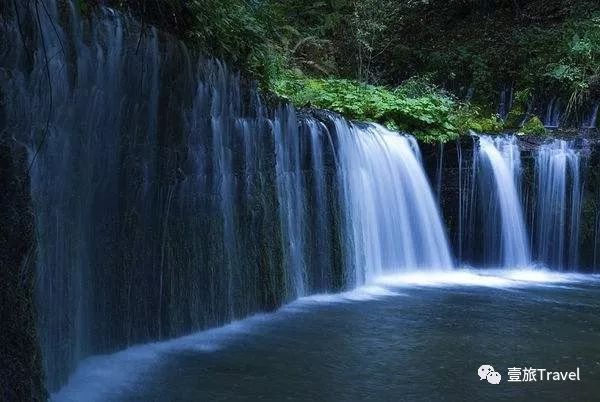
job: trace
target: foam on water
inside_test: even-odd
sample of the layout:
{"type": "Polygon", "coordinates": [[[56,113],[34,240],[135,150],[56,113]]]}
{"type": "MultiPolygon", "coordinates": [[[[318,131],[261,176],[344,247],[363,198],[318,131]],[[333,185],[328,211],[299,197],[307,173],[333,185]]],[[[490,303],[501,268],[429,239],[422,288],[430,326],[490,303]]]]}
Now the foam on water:
{"type": "Polygon", "coordinates": [[[313,304],[320,304],[341,303],[357,301],[364,301],[375,300],[383,297],[398,296],[402,294],[393,291],[385,287],[374,285],[366,285],[359,288],[346,292],[335,294],[322,294],[314,295],[302,298],[282,308],[283,311],[313,304]]]}
{"type": "Polygon", "coordinates": [[[564,273],[554,272],[543,269],[528,268],[520,269],[499,269],[477,270],[464,268],[456,271],[444,271],[424,273],[416,272],[407,274],[387,275],[378,278],[376,282],[378,285],[396,287],[426,286],[435,287],[470,286],[505,288],[563,285],[567,283],[572,283],[596,281],[600,279],[597,275],[590,275],[574,273],[564,273]]]}
{"type": "Polygon", "coordinates": [[[539,286],[553,286],[560,287],[566,284],[600,281],[600,275],[551,272],[543,269],[489,270],[460,269],[455,271],[417,272],[381,276],[368,285],[350,291],[337,294],[321,294],[301,298],[283,307],[273,314],[261,314],[218,328],[167,341],[134,346],[120,352],[109,355],[94,356],[82,361],[66,386],[52,396],[52,401],[104,401],[118,398],[142,385],[145,378],[150,375],[171,356],[184,352],[201,352],[208,353],[221,349],[245,336],[251,335],[267,329],[264,324],[286,319],[295,314],[312,312],[315,307],[335,303],[346,303],[372,301],[388,297],[409,296],[398,291],[403,288],[420,287],[453,287],[460,286],[506,288],[521,288],[539,286]]]}
{"type": "Polygon", "coordinates": [[[52,401],[103,401],[117,399],[126,392],[134,389],[163,362],[173,353],[188,351],[203,352],[212,352],[235,340],[240,336],[248,334],[260,323],[272,318],[268,315],[259,314],[242,321],[238,321],[222,327],[200,332],[195,334],[163,342],[150,343],[131,347],[123,351],[108,355],[93,356],[82,361],[65,386],[51,397],[52,401]]]}
{"type": "Polygon", "coordinates": [[[52,401],[86,402],[115,400],[142,385],[145,378],[150,375],[173,354],[189,351],[210,353],[223,348],[242,337],[255,333],[265,328],[261,325],[267,322],[272,323],[298,313],[308,312],[313,306],[336,303],[344,303],[374,300],[384,297],[399,296],[400,294],[385,287],[374,285],[368,285],[349,291],[336,294],[321,294],[300,298],[271,314],[258,314],[222,327],[204,331],[167,341],[138,345],[110,355],[93,356],[82,361],[65,386],[51,397],[52,401]]]}

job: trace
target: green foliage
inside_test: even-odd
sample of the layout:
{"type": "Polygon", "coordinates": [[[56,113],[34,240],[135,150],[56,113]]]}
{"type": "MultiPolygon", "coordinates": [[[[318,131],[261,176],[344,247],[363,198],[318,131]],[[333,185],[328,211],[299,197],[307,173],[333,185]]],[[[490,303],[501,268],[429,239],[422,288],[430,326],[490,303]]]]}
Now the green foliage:
{"type": "Polygon", "coordinates": [[[585,92],[598,85],[597,78],[600,73],[600,10],[593,13],[589,13],[587,17],[573,18],[568,19],[557,27],[531,30],[523,32],[520,38],[522,45],[534,47],[529,63],[525,66],[528,71],[528,77],[531,85],[539,85],[543,80],[566,92],[585,92]]]}
{"type": "Polygon", "coordinates": [[[242,0],[194,0],[189,3],[189,7],[193,20],[189,34],[189,38],[196,46],[213,55],[222,58],[262,80],[278,69],[280,55],[275,50],[274,40],[277,35],[272,24],[276,22],[271,14],[268,2],[249,2],[242,0]]]}
{"type": "MultiPolygon", "coordinates": [[[[591,99],[600,97],[600,2],[589,0],[536,0],[526,1],[492,0],[487,2],[456,0],[399,1],[389,0],[365,0],[353,3],[336,0],[315,2],[273,0],[278,6],[279,14],[292,29],[283,37],[299,39],[305,37],[326,42],[327,58],[317,52],[305,52],[298,63],[296,53],[285,57],[288,68],[295,68],[311,76],[343,78],[380,86],[405,87],[410,77],[421,77],[414,82],[422,83],[424,77],[460,97],[475,93],[470,102],[478,107],[463,107],[467,112],[457,112],[454,120],[448,119],[461,132],[466,127],[473,127],[482,131],[496,131],[502,128],[518,129],[524,121],[531,102],[538,97],[544,98],[551,92],[569,100],[567,112],[575,111],[591,99]],[[511,112],[504,124],[493,114],[498,97],[498,88],[512,82],[517,89],[511,112]],[[310,65],[327,65],[317,71],[310,65]]],[[[408,116],[400,119],[412,128],[421,124],[418,118],[415,125],[410,121],[413,116],[428,118],[428,113],[422,113],[423,104],[405,104],[408,116]]],[[[354,104],[345,109],[363,108],[354,104]]],[[[418,95],[400,98],[419,99],[418,95]]],[[[435,115],[444,115],[442,107],[435,115]]]]}
{"type": "Polygon", "coordinates": [[[335,111],[351,119],[381,123],[392,129],[410,132],[423,141],[445,141],[453,139],[469,130],[484,132],[497,132],[503,128],[498,116],[484,117],[478,109],[458,102],[449,95],[423,81],[411,80],[395,89],[365,84],[354,81],[338,79],[320,79],[300,77],[289,74],[284,78],[275,81],[272,88],[279,95],[302,107],[316,107],[335,111]]]}
{"type": "Polygon", "coordinates": [[[456,124],[462,134],[471,130],[480,133],[497,133],[503,131],[504,125],[498,114],[484,115],[479,107],[472,105],[463,105],[457,112],[455,116],[456,124]]]}
{"type": "Polygon", "coordinates": [[[547,132],[541,120],[536,116],[532,116],[523,126],[521,132],[525,134],[532,135],[545,135],[547,132]]]}
{"type": "Polygon", "coordinates": [[[512,105],[505,122],[504,123],[504,127],[508,129],[520,129],[525,119],[527,114],[528,104],[530,102],[532,95],[530,89],[525,89],[523,90],[519,90],[514,93],[512,105]]]}
{"type": "MultiPolygon", "coordinates": [[[[205,52],[221,58],[257,79],[265,89],[273,88],[299,105],[309,104],[336,110],[351,118],[377,121],[427,137],[459,133],[469,129],[488,132],[520,128],[534,100],[547,98],[549,93],[568,99],[567,114],[574,112],[591,100],[600,98],[600,3],[596,0],[406,0],[364,0],[350,2],[346,0],[157,0],[150,2],[139,0],[108,0],[108,4],[142,10],[147,22],[159,22],[163,28],[182,22],[188,41],[205,52]],[[504,124],[493,113],[497,110],[498,88],[511,84],[517,89],[512,109],[504,124]]],[[[83,11],[98,0],[76,0],[83,11]]]]}

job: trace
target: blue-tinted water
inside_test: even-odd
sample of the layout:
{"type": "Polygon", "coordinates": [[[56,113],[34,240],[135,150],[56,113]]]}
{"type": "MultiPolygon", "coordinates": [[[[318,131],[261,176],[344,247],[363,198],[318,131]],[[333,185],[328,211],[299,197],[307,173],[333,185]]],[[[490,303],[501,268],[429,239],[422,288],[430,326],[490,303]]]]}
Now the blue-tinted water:
{"type": "Polygon", "coordinates": [[[300,300],[272,315],[258,316],[222,329],[201,333],[166,343],[142,346],[112,356],[95,358],[83,364],[57,399],[68,400],[121,400],[125,401],[300,400],[339,401],[370,400],[482,400],[488,398],[543,400],[594,400],[600,393],[600,276],[508,272],[490,274],[472,272],[402,275],[341,296],[317,296],[300,300]],[[506,382],[508,367],[530,367],[558,371],[580,370],[580,382],[506,382]],[[483,364],[491,364],[502,376],[501,384],[493,385],[479,379],[476,369],[483,364]]]}

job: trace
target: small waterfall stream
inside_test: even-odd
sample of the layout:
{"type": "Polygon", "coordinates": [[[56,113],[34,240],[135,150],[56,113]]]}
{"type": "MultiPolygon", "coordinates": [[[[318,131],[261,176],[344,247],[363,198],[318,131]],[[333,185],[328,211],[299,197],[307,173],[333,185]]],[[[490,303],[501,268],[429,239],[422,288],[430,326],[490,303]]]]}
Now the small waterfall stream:
{"type": "Polygon", "coordinates": [[[486,244],[501,252],[494,256],[503,267],[521,267],[528,266],[531,260],[527,234],[519,192],[519,180],[521,167],[520,160],[520,151],[513,137],[501,137],[493,139],[482,135],[479,139],[479,158],[481,165],[480,174],[483,192],[487,194],[487,200],[484,204],[488,221],[484,229],[486,233],[486,244]]]}
{"type": "Polygon", "coordinates": [[[546,111],[544,121],[544,127],[554,129],[559,128],[561,124],[562,112],[563,105],[562,104],[562,100],[558,97],[554,96],[547,104],[546,111]]]}
{"type": "Polygon", "coordinates": [[[600,106],[600,102],[596,102],[593,106],[591,111],[589,117],[585,123],[584,128],[589,129],[593,129],[597,128],[597,121],[598,113],[600,106]]]}
{"type": "Polygon", "coordinates": [[[566,140],[555,140],[541,146],[538,151],[535,159],[536,167],[537,197],[536,195],[537,207],[535,213],[536,257],[538,261],[553,267],[575,269],[578,261],[579,247],[579,239],[582,197],[581,168],[581,153],[571,147],[566,140]]]}

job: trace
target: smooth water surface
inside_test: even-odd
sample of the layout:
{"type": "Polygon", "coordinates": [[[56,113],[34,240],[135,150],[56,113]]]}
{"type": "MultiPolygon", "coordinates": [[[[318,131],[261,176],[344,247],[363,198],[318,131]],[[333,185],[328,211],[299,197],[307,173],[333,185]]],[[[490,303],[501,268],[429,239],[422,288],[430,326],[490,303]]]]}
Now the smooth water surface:
{"type": "Polygon", "coordinates": [[[490,397],[516,398],[534,400],[592,400],[600,394],[600,277],[533,272],[497,272],[492,274],[461,271],[448,273],[404,275],[386,278],[370,287],[338,296],[328,295],[302,299],[269,316],[258,316],[212,334],[201,333],[178,341],[158,352],[158,346],[140,346],[140,353],[147,356],[134,371],[131,356],[88,362],[88,367],[78,371],[57,399],[68,400],[92,399],[133,401],[294,400],[344,401],[365,400],[478,400],[490,397]],[[580,370],[581,382],[506,382],[508,367],[529,367],[560,371],[580,370]],[[491,364],[503,377],[498,386],[479,380],[477,370],[481,364],[491,364]],[[120,382],[109,382],[111,369],[120,382]],[[131,373],[136,370],[145,372],[137,378],[131,373]]]}

